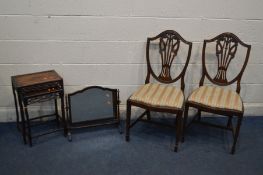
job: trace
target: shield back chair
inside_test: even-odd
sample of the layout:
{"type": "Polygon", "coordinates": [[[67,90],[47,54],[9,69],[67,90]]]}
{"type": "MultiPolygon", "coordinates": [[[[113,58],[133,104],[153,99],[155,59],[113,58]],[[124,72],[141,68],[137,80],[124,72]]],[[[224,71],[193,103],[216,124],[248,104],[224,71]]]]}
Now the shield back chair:
{"type": "Polygon", "coordinates": [[[127,107],[126,130],[126,141],[129,141],[130,137],[130,128],[134,126],[138,121],[146,121],[159,124],[161,123],[154,121],[151,118],[150,111],[160,112],[164,112],[176,115],[175,125],[169,125],[176,128],[176,143],[174,149],[175,153],[177,151],[182,132],[182,117],[184,106],[184,90],[185,86],[184,79],[185,74],[189,61],[191,55],[192,43],[187,41],[181,37],[178,33],[172,30],[167,30],[152,38],[147,38],[146,54],[147,68],[147,77],[146,75],[145,85],[142,85],[136,92],[131,95],[127,101],[127,107]],[[171,68],[177,55],[180,45],[184,45],[186,49],[186,54],[184,54],[184,63],[183,67],[178,76],[172,79],[171,68]],[[157,55],[162,67],[160,73],[156,74],[152,66],[152,61],[153,61],[150,57],[150,45],[151,43],[155,44],[156,48],[158,51],[157,55]],[[130,123],[131,113],[131,106],[134,106],[142,108],[145,110],[132,124],[130,123]],[[172,83],[174,83],[179,80],[181,87],[179,88],[172,86],[172,83]],[[153,79],[154,83],[150,83],[151,76],[153,79]],[[142,118],[146,115],[146,119],[142,118]]]}
{"type": "MultiPolygon", "coordinates": [[[[204,40],[202,54],[202,75],[199,84],[199,88],[195,89],[189,96],[185,104],[184,123],[183,136],[182,141],[184,141],[184,136],[186,128],[192,123],[195,122],[205,124],[216,127],[232,131],[234,140],[232,146],[231,150],[231,154],[234,154],[237,141],[244,112],[244,108],[242,100],[239,94],[241,89],[240,84],[242,76],[247,64],[250,55],[251,45],[246,44],[240,40],[237,36],[231,33],[223,33],[210,40],[204,40]],[[245,62],[241,61],[241,65],[239,70],[237,74],[231,78],[232,80],[228,80],[227,72],[230,64],[235,57],[238,62],[236,54],[238,49],[239,48],[244,50],[244,61],[245,62]],[[207,122],[201,121],[201,111],[202,111],[219,115],[223,115],[228,117],[228,120],[226,126],[216,124],[212,124],[207,122]],[[213,43],[215,47],[215,55],[217,68],[216,71],[215,76],[211,76],[211,72],[208,71],[206,63],[208,57],[206,58],[207,49],[207,45],[213,43]],[[189,107],[193,107],[198,109],[197,114],[188,126],[187,123],[188,113],[189,107]],[[237,122],[236,126],[233,126],[232,121],[233,116],[237,116],[237,122]],[[236,84],[236,90],[232,90],[224,86],[230,86],[236,84]],[[204,85],[205,78],[209,80],[212,85],[204,85]]],[[[239,66],[234,65],[236,69],[239,66]]]]}

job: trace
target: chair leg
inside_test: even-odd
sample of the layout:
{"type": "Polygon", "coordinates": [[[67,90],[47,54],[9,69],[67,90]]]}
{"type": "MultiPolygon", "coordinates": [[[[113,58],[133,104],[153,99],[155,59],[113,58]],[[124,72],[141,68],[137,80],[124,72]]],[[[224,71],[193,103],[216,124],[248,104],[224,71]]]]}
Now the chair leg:
{"type": "Polygon", "coordinates": [[[151,120],[151,115],[149,110],[146,111],[147,119],[147,120],[151,120]]]}
{"type": "Polygon", "coordinates": [[[179,143],[181,140],[181,136],[182,132],[181,134],[182,128],[182,112],[179,112],[176,118],[177,122],[176,120],[176,143],[174,148],[174,152],[177,152],[178,151],[179,143]]]}
{"type": "Polygon", "coordinates": [[[130,125],[131,111],[131,105],[129,101],[127,101],[127,106],[126,121],[126,141],[128,142],[130,139],[130,132],[129,134],[130,130],[130,125]]]}
{"type": "Polygon", "coordinates": [[[230,116],[228,117],[227,128],[231,128],[232,126],[232,116],[230,116]]]}
{"type": "Polygon", "coordinates": [[[198,109],[197,118],[198,121],[201,121],[201,111],[202,110],[198,109]]]}
{"type": "Polygon", "coordinates": [[[67,137],[69,142],[72,142],[72,136],[71,131],[68,127],[68,129],[67,132],[68,130],[67,137]]]}
{"type": "Polygon", "coordinates": [[[235,153],[235,149],[237,141],[239,134],[240,128],[242,123],[243,115],[242,116],[238,116],[238,119],[236,128],[234,136],[234,140],[231,151],[231,154],[234,154],[235,153]]]}
{"type": "Polygon", "coordinates": [[[186,129],[188,116],[189,105],[187,104],[185,105],[184,116],[183,127],[182,142],[184,142],[186,129]]]}

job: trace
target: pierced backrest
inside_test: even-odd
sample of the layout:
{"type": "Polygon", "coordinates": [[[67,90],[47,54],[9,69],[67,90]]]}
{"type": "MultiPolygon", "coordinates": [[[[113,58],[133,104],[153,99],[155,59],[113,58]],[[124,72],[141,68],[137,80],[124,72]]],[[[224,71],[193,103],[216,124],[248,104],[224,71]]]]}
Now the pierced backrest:
{"type": "Polygon", "coordinates": [[[166,84],[175,82],[179,79],[181,78],[181,89],[184,90],[184,77],[186,69],[188,65],[189,61],[191,55],[192,43],[187,41],[181,37],[178,33],[172,30],[167,30],[163,32],[156,36],[151,38],[147,38],[146,56],[147,62],[147,76],[145,82],[145,83],[149,83],[150,79],[150,75],[151,76],[158,81],[162,83],[166,83],[166,84]],[[180,48],[180,46],[181,42],[182,42],[188,46],[188,51],[186,56],[185,57],[186,61],[184,66],[181,72],[177,77],[173,78],[172,79],[171,72],[171,68],[177,55],[180,48]],[[150,52],[150,43],[155,41],[159,42],[158,43],[159,56],[158,56],[161,61],[161,70],[159,74],[157,76],[153,70],[152,66],[149,52],[150,52]]]}
{"type": "Polygon", "coordinates": [[[234,83],[237,82],[237,86],[236,90],[239,94],[240,90],[240,82],[248,61],[251,48],[251,45],[248,45],[242,42],[237,36],[232,33],[223,33],[210,40],[204,40],[203,46],[202,57],[202,77],[200,81],[200,86],[202,86],[204,82],[204,78],[206,77],[210,80],[209,81],[217,85],[224,86],[226,86],[234,83]],[[242,47],[246,49],[245,61],[244,62],[240,71],[233,79],[229,81],[227,78],[227,74],[229,66],[233,59],[238,59],[236,56],[237,51],[238,47],[242,47]],[[215,55],[217,59],[217,71],[215,76],[213,77],[208,73],[206,65],[206,46],[210,43],[214,43],[215,45],[215,55]]]}

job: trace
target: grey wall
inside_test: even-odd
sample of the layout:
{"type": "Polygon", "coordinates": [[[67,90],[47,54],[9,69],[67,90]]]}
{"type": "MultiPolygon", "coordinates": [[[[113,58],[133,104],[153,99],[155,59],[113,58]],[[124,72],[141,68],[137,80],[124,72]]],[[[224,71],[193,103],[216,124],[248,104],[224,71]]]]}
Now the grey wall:
{"type": "MultiPolygon", "coordinates": [[[[201,49],[203,39],[213,37],[222,32],[233,32],[245,42],[252,44],[252,51],[248,66],[243,77],[241,94],[244,100],[247,115],[263,115],[263,77],[263,61],[262,57],[263,43],[263,20],[263,1],[259,0],[248,1],[244,0],[204,0],[200,1],[192,0],[181,1],[177,0],[165,0],[161,1],[147,0],[62,0],[0,0],[0,121],[9,121],[14,119],[14,104],[11,89],[10,76],[20,74],[50,69],[54,69],[63,76],[67,93],[91,85],[102,85],[120,89],[122,104],[135,89],[144,82],[146,68],[145,61],[145,42],[147,36],[154,36],[164,30],[172,29],[177,31],[186,39],[194,42],[188,73],[192,80],[186,79],[187,86],[186,95],[196,86],[200,78],[201,62],[201,49]]],[[[35,107],[35,111],[46,110],[45,105],[40,108],[35,107]]]]}

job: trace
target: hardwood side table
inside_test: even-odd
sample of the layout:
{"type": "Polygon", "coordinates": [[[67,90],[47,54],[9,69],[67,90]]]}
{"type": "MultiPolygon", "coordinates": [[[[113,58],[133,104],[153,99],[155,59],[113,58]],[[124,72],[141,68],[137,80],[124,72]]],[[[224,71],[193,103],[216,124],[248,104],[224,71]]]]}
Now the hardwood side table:
{"type": "Polygon", "coordinates": [[[11,79],[16,111],[16,118],[17,128],[21,131],[23,138],[25,144],[27,144],[27,138],[31,147],[32,145],[32,138],[41,136],[58,131],[63,130],[66,137],[67,130],[65,118],[64,105],[64,95],[63,80],[58,74],[58,73],[53,70],[39,72],[28,74],[12,76],[11,79]],[[44,102],[44,101],[54,100],[55,110],[54,114],[40,116],[32,118],[29,118],[28,105],[35,103],[44,102]],[[58,127],[55,129],[49,130],[40,134],[34,135],[31,134],[32,121],[39,119],[47,118],[54,116],[58,127]],[[61,102],[61,116],[59,115],[58,110],[57,99],[60,98],[61,102]]]}

